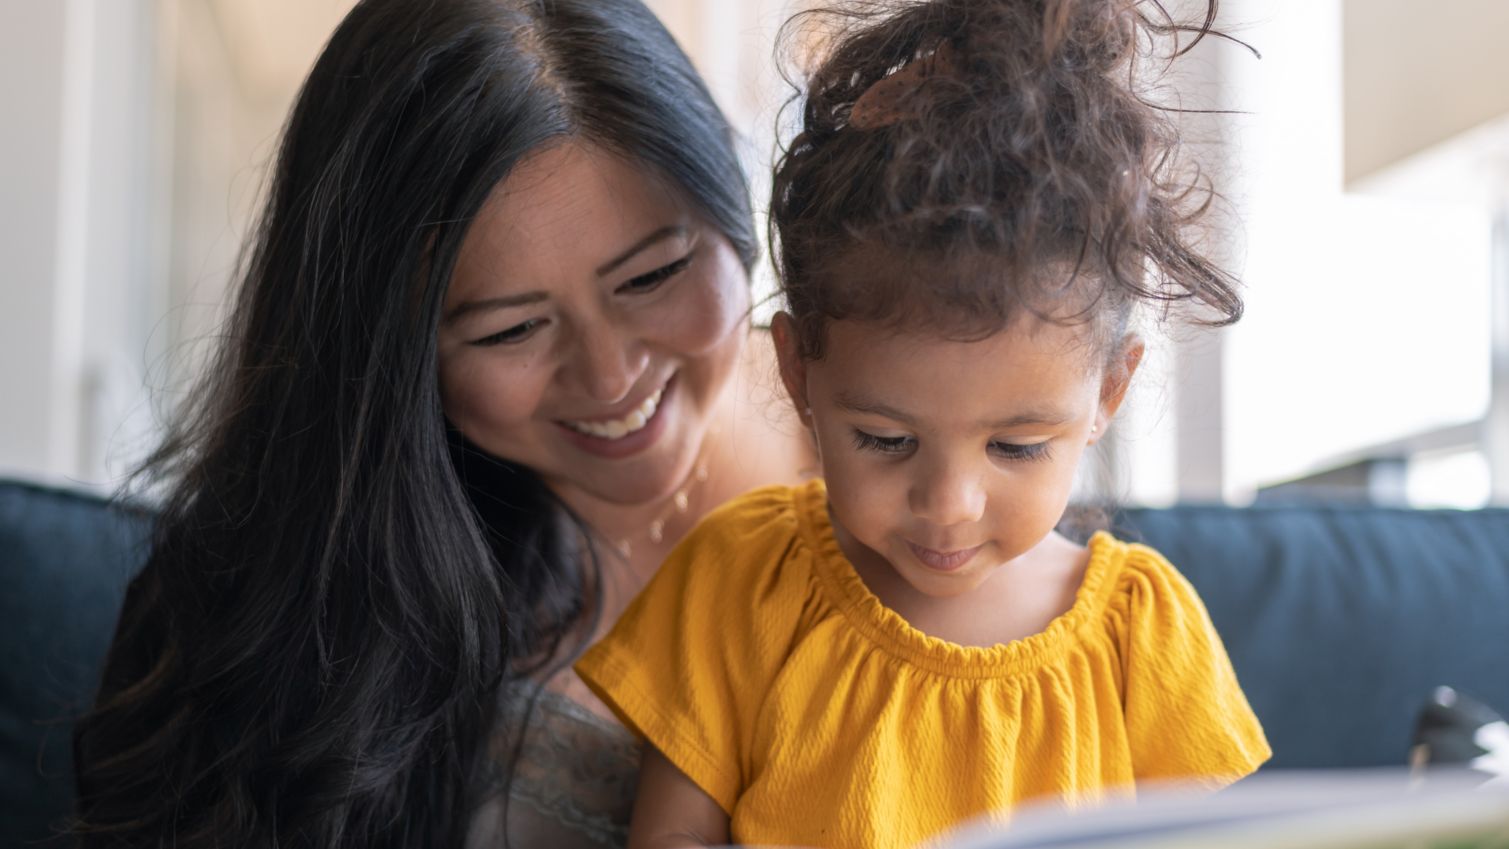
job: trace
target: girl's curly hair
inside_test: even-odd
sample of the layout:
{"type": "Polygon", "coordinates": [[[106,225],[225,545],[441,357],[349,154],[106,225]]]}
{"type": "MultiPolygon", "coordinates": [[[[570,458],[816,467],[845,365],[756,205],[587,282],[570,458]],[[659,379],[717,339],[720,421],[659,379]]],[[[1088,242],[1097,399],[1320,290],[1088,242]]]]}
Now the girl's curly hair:
{"type": "Polygon", "coordinates": [[[1212,30],[1216,0],[1198,25],[1179,25],[1156,0],[862,0],[802,14],[787,23],[783,43],[827,46],[804,86],[800,127],[775,166],[771,221],[781,283],[804,358],[821,358],[826,321],[853,319],[922,326],[967,339],[992,334],[1023,309],[1051,321],[1086,323],[1099,344],[1120,338],[1137,303],[1204,305],[1200,321],[1219,326],[1237,321],[1243,310],[1235,279],[1196,250],[1193,226],[1209,208],[1214,195],[1203,175],[1178,163],[1179,137],[1171,109],[1152,102],[1145,72],[1166,67],[1212,30]],[[919,81],[893,96],[884,121],[856,120],[855,104],[880,80],[923,60],[919,81]]]}

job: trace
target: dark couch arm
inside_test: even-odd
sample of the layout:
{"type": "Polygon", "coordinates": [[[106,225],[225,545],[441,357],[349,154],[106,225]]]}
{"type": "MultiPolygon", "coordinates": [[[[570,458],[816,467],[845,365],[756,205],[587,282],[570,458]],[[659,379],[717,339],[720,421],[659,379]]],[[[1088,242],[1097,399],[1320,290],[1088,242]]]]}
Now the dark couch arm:
{"type": "Polygon", "coordinates": [[[70,814],[72,791],[71,735],[73,720],[90,705],[127,585],[146,557],[148,521],[141,515],[115,507],[98,496],[0,480],[0,824],[0,847],[65,845],[61,840],[37,843],[55,834],[70,814]]]}

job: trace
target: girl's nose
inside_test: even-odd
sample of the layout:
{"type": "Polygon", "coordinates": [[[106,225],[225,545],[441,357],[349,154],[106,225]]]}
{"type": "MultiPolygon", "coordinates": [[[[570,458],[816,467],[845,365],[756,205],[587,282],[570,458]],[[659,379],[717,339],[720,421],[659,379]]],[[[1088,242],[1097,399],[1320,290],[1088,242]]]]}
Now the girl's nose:
{"type": "Polygon", "coordinates": [[[986,498],[985,491],[978,474],[967,468],[942,465],[931,470],[913,485],[909,493],[910,508],[915,515],[931,524],[941,527],[977,522],[984,516],[986,498]]]}
{"type": "Polygon", "coordinates": [[[586,329],[577,339],[578,352],[574,364],[575,378],[586,394],[594,400],[607,404],[622,401],[638,382],[648,365],[649,359],[647,349],[635,340],[628,338],[610,325],[604,324],[586,329]]]}

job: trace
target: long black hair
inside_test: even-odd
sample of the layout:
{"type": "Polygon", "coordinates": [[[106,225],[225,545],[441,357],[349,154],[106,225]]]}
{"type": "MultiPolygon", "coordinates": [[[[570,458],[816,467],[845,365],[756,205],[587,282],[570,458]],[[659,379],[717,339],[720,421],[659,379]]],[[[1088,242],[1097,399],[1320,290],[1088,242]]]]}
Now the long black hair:
{"type": "Polygon", "coordinates": [[[531,471],[482,456],[447,428],[437,386],[436,335],[444,294],[469,224],[493,187],[531,150],[570,136],[630,158],[685,192],[751,263],[756,250],[750,204],[727,125],[685,56],[639,0],[364,0],[341,23],[304,85],[285,129],[269,191],[222,345],[196,397],[143,471],[146,480],[165,489],[152,554],[128,594],[95,706],[76,728],[77,832],[84,846],[451,846],[464,839],[473,767],[494,724],[497,691],[577,633],[591,601],[565,513],[531,471]]]}

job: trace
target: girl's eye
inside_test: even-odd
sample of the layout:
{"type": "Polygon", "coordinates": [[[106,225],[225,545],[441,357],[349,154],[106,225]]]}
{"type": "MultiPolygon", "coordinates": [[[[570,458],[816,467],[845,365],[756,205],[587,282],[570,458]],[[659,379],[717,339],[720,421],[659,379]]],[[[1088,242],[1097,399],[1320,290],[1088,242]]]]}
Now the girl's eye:
{"type": "Polygon", "coordinates": [[[857,449],[887,454],[901,454],[910,450],[914,441],[912,437],[880,437],[855,429],[854,434],[854,442],[857,449]]]}
{"type": "Polygon", "coordinates": [[[993,442],[990,446],[991,450],[1008,460],[1044,460],[1049,458],[1049,443],[1045,442],[1029,444],[1018,444],[1002,442],[993,442]]]}
{"type": "Polygon", "coordinates": [[[518,325],[472,342],[473,346],[488,347],[498,345],[517,344],[524,341],[534,334],[537,329],[545,324],[545,319],[532,319],[518,325]]]}
{"type": "Polygon", "coordinates": [[[623,293],[646,293],[653,290],[688,267],[692,260],[694,254],[689,253],[676,261],[643,275],[633,278],[620,286],[617,291],[623,293]]]}

